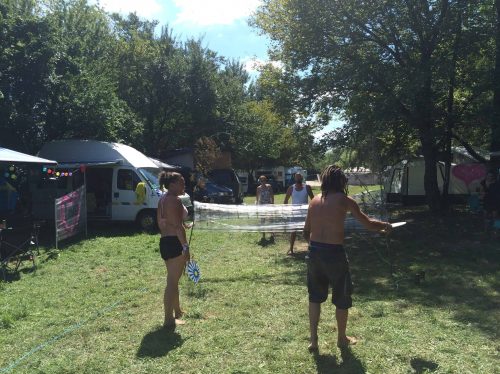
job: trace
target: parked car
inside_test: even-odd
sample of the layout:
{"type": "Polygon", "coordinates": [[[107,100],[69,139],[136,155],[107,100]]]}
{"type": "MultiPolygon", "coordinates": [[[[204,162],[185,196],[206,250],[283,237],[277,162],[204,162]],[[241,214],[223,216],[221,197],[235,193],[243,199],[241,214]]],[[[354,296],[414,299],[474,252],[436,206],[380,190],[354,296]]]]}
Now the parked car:
{"type": "Polygon", "coordinates": [[[234,204],[236,200],[234,196],[233,192],[230,188],[223,186],[217,184],[210,180],[200,181],[194,189],[193,195],[193,199],[196,201],[212,203],[223,204],[234,204]]]}
{"type": "Polygon", "coordinates": [[[238,204],[243,202],[243,190],[242,185],[236,173],[233,169],[214,169],[208,173],[209,179],[216,184],[230,188],[232,190],[235,200],[238,204]]]}

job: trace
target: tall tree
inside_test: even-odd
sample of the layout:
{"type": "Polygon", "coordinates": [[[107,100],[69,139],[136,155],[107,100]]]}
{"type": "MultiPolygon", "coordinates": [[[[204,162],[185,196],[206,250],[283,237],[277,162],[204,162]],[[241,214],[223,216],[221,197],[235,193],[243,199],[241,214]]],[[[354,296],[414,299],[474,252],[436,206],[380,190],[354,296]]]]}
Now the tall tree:
{"type": "MultiPolygon", "coordinates": [[[[493,91],[493,119],[491,123],[491,131],[492,135],[491,140],[491,146],[490,148],[491,152],[500,152],[500,0],[495,0],[496,19],[495,26],[495,65],[493,82],[494,86],[493,91]]],[[[496,159],[500,159],[498,155],[496,159]]]]}
{"type": "MultiPolygon", "coordinates": [[[[365,114],[378,111],[395,134],[413,133],[417,136],[425,162],[424,184],[428,203],[432,210],[439,210],[441,201],[437,181],[436,163],[445,126],[446,100],[449,89],[450,52],[456,33],[456,21],[462,10],[457,0],[397,1],[370,2],[359,0],[315,0],[304,2],[297,0],[265,0],[254,19],[255,25],[268,34],[275,43],[274,55],[302,76],[303,97],[307,97],[311,102],[326,102],[325,108],[342,111],[353,126],[371,127],[365,114]]],[[[468,1],[467,6],[472,16],[480,1],[468,1]]],[[[378,126],[384,126],[381,118],[378,126]]]]}

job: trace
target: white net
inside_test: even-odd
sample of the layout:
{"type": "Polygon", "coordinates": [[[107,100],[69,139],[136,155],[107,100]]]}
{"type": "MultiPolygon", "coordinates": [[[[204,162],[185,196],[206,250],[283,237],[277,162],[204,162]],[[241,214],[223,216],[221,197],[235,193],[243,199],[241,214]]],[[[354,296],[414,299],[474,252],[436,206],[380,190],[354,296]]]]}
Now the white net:
{"type": "MultiPolygon", "coordinates": [[[[203,230],[233,232],[270,232],[277,233],[302,231],[304,226],[308,208],[308,205],[275,204],[273,205],[228,205],[194,202],[196,230],[203,230]]],[[[345,232],[366,231],[357,220],[349,216],[345,220],[345,232]]],[[[380,220],[386,220],[379,216],[371,215],[369,216],[380,220]]]]}

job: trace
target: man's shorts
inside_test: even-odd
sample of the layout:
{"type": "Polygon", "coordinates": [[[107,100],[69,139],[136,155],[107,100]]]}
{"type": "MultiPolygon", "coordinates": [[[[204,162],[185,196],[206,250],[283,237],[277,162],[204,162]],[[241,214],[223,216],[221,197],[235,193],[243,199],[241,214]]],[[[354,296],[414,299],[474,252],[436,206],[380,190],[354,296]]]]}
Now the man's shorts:
{"type": "Polygon", "coordinates": [[[327,300],[330,285],[332,289],[332,302],[338,309],[347,309],[353,306],[351,297],[352,291],[352,284],[348,260],[344,249],[342,245],[327,244],[311,241],[309,246],[307,282],[309,297],[309,301],[315,303],[321,303],[327,300]]]}

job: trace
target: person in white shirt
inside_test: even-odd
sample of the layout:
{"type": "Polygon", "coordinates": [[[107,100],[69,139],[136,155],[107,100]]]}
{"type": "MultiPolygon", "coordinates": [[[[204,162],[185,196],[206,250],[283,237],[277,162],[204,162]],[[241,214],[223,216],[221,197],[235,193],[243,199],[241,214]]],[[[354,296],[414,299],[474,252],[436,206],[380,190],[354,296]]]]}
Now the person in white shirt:
{"type": "MultiPolygon", "coordinates": [[[[303,176],[298,172],[294,175],[295,183],[289,187],[286,193],[284,204],[288,204],[291,197],[293,205],[301,205],[309,203],[309,198],[313,199],[314,195],[310,186],[303,183],[303,176]]],[[[293,250],[296,237],[296,232],[292,232],[290,238],[290,248],[287,254],[293,254],[293,250]]]]}

